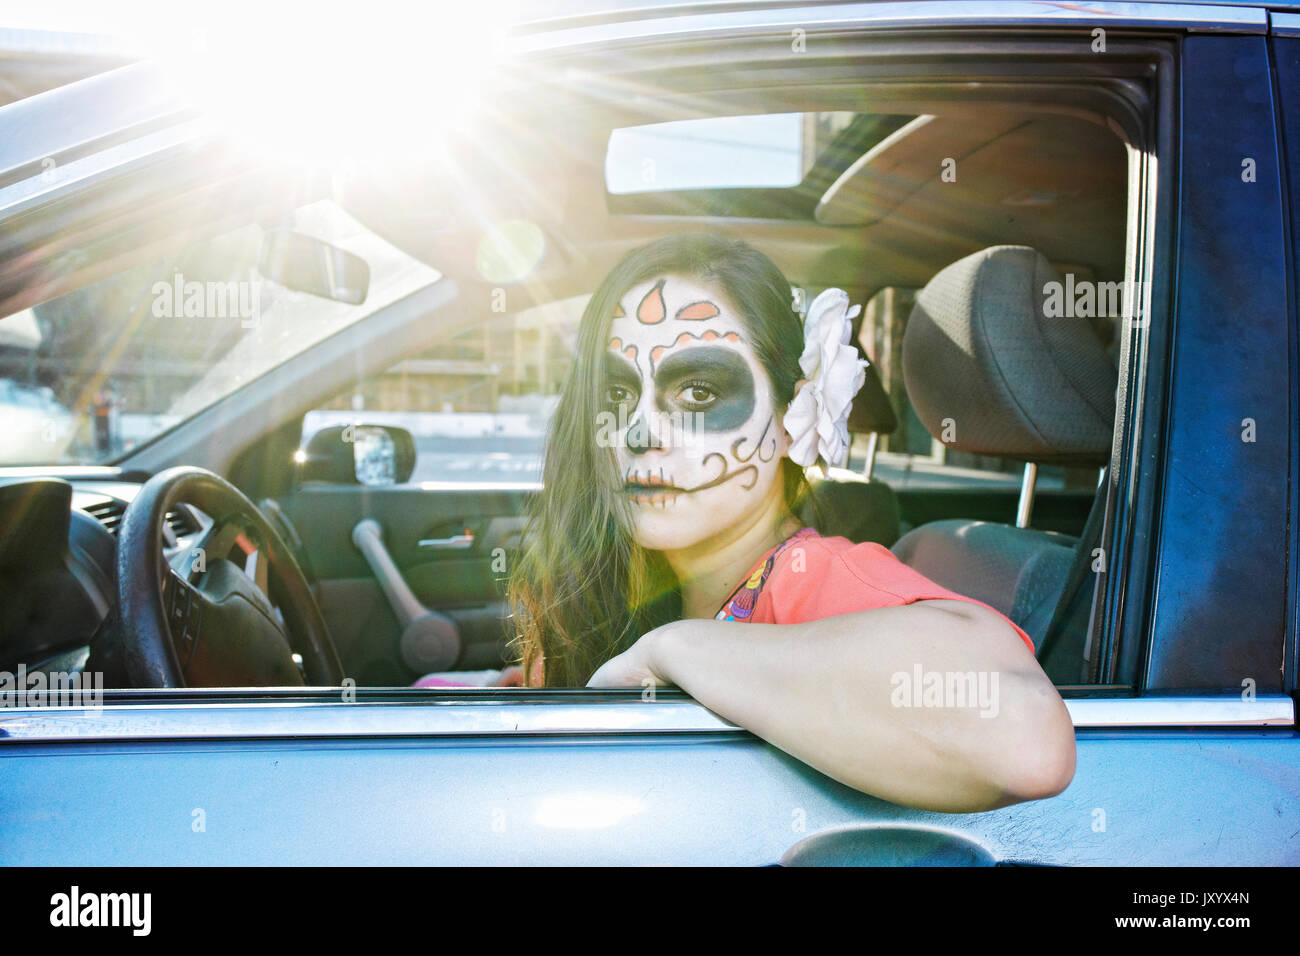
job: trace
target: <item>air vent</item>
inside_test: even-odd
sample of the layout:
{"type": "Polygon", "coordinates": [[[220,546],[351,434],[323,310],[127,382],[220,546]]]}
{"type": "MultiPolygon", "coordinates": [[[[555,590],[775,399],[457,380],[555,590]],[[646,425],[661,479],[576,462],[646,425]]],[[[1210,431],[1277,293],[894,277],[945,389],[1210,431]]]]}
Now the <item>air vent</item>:
{"type": "MultiPolygon", "coordinates": [[[[83,510],[97,520],[112,534],[116,537],[126,507],[125,503],[115,499],[105,499],[83,507],[83,510]]],[[[190,535],[202,529],[197,520],[188,510],[180,509],[166,513],[166,521],[174,535],[178,538],[190,535]]]]}
{"type": "MultiPolygon", "coordinates": [[[[107,529],[109,535],[117,536],[117,529],[122,525],[122,516],[126,511],[126,503],[113,498],[106,498],[85,507],[84,511],[107,529]]],[[[176,537],[184,537],[200,530],[199,525],[188,511],[167,511],[166,522],[176,537]]]]}
{"type": "Polygon", "coordinates": [[[197,532],[200,528],[190,513],[185,510],[167,512],[166,520],[176,537],[181,538],[197,532]]]}
{"type": "Polygon", "coordinates": [[[117,535],[120,523],[126,507],[123,502],[113,499],[106,499],[84,507],[83,510],[97,520],[113,535],[117,535]]]}

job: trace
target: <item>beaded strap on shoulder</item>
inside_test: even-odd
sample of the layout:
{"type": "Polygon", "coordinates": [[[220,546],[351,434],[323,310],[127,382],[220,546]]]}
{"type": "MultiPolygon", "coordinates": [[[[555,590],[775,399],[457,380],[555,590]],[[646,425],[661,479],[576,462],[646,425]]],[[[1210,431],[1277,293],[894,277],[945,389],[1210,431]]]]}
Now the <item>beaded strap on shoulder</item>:
{"type": "Polygon", "coordinates": [[[805,528],[790,537],[774,550],[763,563],[737,590],[718,613],[714,619],[718,620],[746,622],[753,613],[759,596],[774,566],[776,559],[788,546],[808,536],[818,534],[813,528],[805,528]]]}

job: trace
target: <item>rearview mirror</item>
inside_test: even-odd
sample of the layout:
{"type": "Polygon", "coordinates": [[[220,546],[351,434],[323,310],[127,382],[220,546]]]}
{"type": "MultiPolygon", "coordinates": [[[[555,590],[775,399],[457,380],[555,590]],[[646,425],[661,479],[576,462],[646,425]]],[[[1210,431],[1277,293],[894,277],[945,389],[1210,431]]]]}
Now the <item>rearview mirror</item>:
{"type": "Polygon", "coordinates": [[[363,303],[369,290],[370,267],[361,257],[311,236],[285,229],[272,229],[264,233],[259,260],[259,270],[262,275],[287,288],[354,305],[363,303]]]}
{"type": "Polygon", "coordinates": [[[315,433],[296,457],[300,470],[300,481],[319,481],[340,484],[357,484],[369,486],[386,486],[407,482],[413,471],[416,458],[414,439],[409,431],[393,426],[350,424],[324,428],[315,433]]]}

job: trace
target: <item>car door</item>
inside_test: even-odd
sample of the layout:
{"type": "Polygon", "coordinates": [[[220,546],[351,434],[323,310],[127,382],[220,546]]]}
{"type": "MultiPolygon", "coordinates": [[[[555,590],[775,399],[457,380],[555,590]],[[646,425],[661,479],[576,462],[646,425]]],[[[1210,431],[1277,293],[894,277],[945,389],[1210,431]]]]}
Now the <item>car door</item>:
{"type": "MultiPolygon", "coordinates": [[[[1013,20],[1022,42],[1089,46],[1102,14],[1113,57],[1072,67],[1093,81],[1112,69],[1149,77],[1157,111],[1135,156],[1131,269],[1146,291],[1122,350],[1121,409],[1092,625],[1097,683],[1062,689],[1077,731],[1078,768],[1072,785],[1058,797],[979,814],[938,814],[902,808],[846,788],[676,692],[315,690],[295,695],[214,692],[183,703],[148,694],[108,695],[99,709],[12,711],[0,740],[0,858],[11,863],[653,863],[1254,864],[1296,863],[1293,836],[1300,824],[1300,754],[1293,705],[1294,604],[1288,486],[1294,485],[1290,361],[1296,345],[1286,288],[1289,264],[1266,13],[1245,6],[1202,11],[1151,4],[1095,5],[1085,11],[1044,5],[1029,12],[920,3],[909,18],[870,4],[787,11],[667,12],[527,33],[523,46],[534,55],[626,57],[651,73],[706,45],[716,67],[769,56],[761,41],[799,31],[829,69],[852,72],[883,52],[909,63],[910,42],[967,44],[973,31],[995,48],[1013,20]],[[928,28],[924,42],[907,36],[912,25],[928,28]]],[[[402,528],[404,510],[392,503],[382,512],[403,548],[426,527],[402,528]]],[[[333,535],[371,506],[356,492],[333,535]]],[[[449,503],[447,518],[482,517],[449,503]]]]}

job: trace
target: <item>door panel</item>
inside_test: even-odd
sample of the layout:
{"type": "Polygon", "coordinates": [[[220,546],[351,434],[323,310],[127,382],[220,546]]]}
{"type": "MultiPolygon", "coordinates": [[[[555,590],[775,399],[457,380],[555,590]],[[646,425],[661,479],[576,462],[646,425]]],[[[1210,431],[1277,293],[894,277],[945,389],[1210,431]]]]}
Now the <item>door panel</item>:
{"type": "Polygon", "coordinates": [[[490,568],[494,548],[514,549],[527,503],[526,493],[491,490],[426,491],[416,486],[374,487],[323,485],[301,486],[280,503],[295,525],[310,555],[318,578],[331,579],[369,576],[369,569],[361,553],[352,545],[351,534],[357,522],[371,517],[383,526],[385,546],[404,574],[425,563],[454,577],[448,581],[428,580],[433,595],[448,605],[486,599],[495,593],[490,568]],[[469,527],[474,536],[473,546],[461,550],[433,551],[419,548],[419,541],[469,527]]]}
{"type": "Polygon", "coordinates": [[[486,490],[427,491],[415,485],[378,488],[318,484],[299,487],[279,502],[300,536],[316,576],[316,594],[347,673],[363,686],[404,685],[419,677],[401,661],[399,622],[363,555],[352,542],[353,528],[364,519],[374,519],[381,526],[384,545],[413,593],[428,608],[453,618],[460,629],[464,651],[454,667],[464,670],[502,667],[508,635],[505,625],[504,583],[523,527],[527,492],[486,490]],[[419,542],[454,539],[457,547],[429,549],[419,542]]]}

